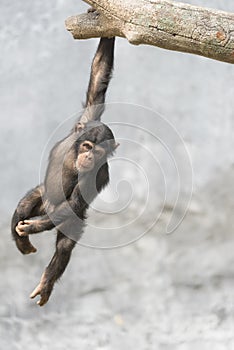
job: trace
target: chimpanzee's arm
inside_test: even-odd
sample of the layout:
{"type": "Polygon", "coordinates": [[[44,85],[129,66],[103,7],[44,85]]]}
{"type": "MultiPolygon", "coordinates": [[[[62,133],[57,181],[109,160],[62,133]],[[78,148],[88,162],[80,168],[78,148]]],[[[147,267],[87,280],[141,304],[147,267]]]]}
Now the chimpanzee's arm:
{"type": "Polygon", "coordinates": [[[46,230],[50,230],[55,227],[59,225],[65,221],[70,218],[74,218],[81,221],[84,219],[84,211],[88,206],[85,202],[80,193],[79,185],[76,186],[69,200],[63,202],[58,206],[54,210],[52,213],[41,216],[34,219],[20,221],[17,227],[17,231],[20,236],[26,236],[30,234],[41,232],[46,230]]]}

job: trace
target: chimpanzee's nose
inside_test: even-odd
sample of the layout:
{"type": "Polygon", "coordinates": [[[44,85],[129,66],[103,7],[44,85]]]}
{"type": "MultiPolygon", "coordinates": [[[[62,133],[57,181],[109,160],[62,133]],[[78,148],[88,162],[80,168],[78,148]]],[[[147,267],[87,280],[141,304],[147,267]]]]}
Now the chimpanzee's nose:
{"type": "Polygon", "coordinates": [[[92,158],[92,154],[88,152],[86,155],[86,159],[91,160],[92,158]]]}

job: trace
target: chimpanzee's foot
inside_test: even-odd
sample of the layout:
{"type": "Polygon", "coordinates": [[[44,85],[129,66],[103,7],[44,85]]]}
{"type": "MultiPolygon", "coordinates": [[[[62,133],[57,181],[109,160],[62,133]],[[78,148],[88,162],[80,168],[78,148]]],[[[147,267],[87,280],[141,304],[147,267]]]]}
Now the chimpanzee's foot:
{"type": "Polygon", "coordinates": [[[34,298],[38,295],[40,295],[40,300],[36,303],[40,306],[42,306],[46,304],[49,299],[50,296],[53,289],[53,284],[48,283],[47,279],[46,281],[45,272],[42,276],[40,283],[38,285],[31,294],[30,297],[30,298],[34,298]]]}
{"type": "Polygon", "coordinates": [[[29,240],[28,236],[19,236],[19,237],[15,239],[15,240],[17,247],[22,254],[26,254],[35,253],[37,250],[31,243],[29,240]]]}

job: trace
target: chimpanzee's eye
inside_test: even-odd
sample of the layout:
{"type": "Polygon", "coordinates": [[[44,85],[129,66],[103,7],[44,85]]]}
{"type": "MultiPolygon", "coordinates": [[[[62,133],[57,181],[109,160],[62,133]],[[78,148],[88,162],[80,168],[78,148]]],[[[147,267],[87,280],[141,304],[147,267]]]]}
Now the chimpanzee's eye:
{"type": "Polygon", "coordinates": [[[86,150],[91,150],[93,148],[91,144],[86,142],[82,144],[82,147],[86,150]]]}

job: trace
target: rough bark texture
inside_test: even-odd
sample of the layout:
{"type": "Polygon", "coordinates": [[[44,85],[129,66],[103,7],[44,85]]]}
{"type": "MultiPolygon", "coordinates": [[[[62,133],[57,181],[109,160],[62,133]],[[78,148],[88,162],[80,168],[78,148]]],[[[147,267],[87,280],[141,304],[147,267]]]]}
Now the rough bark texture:
{"type": "Polygon", "coordinates": [[[171,50],[191,53],[226,62],[230,63],[234,63],[234,14],[216,10],[203,8],[180,3],[162,0],[84,0],[99,12],[99,15],[93,12],[70,17],[66,21],[66,27],[72,34],[75,39],[85,39],[104,36],[115,36],[126,37],[130,43],[137,45],[142,44],[152,45],[171,50]]]}

